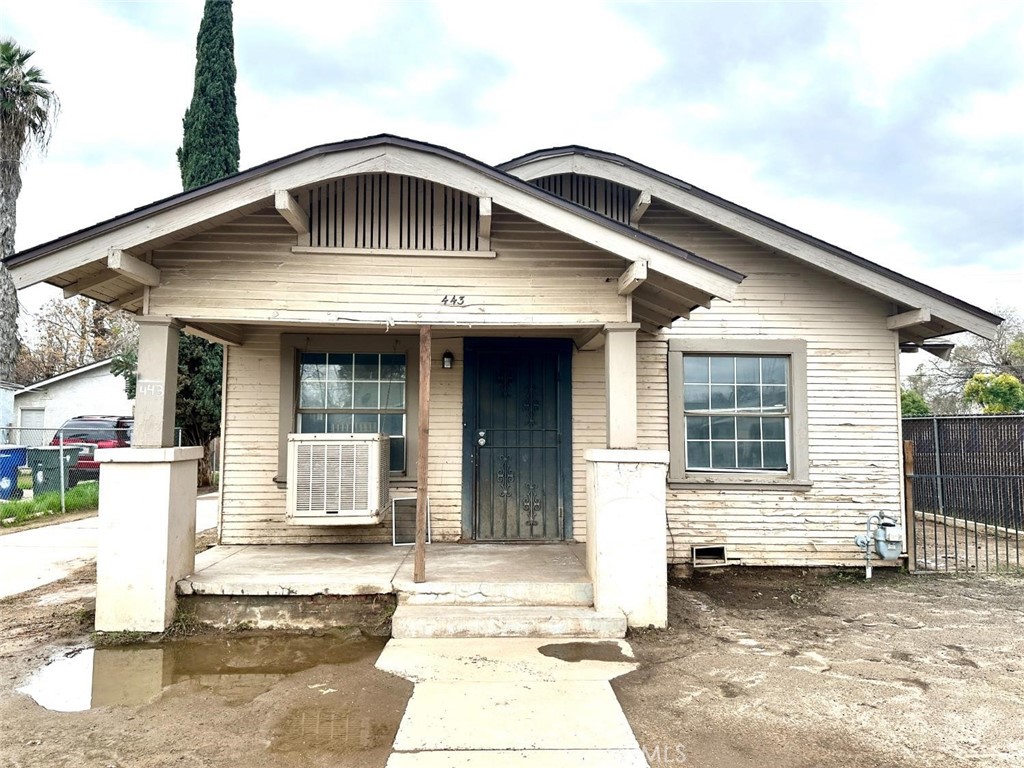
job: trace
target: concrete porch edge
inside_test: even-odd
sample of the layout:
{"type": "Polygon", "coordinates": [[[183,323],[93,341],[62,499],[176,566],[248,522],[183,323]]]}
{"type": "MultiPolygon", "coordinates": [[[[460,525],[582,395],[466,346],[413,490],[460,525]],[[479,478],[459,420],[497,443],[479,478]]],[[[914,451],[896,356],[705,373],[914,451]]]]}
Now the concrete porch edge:
{"type": "Polygon", "coordinates": [[[304,610],[298,602],[288,605],[288,599],[396,595],[398,605],[391,622],[394,637],[578,636],[583,637],[623,637],[626,623],[623,613],[595,610],[593,585],[584,565],[585,551],[583,544],[510,545],[437,543],[428,546],[426,583],[413,582],[412,549],[385,544],[223,545],[197,555],[195,573],[177,583],[178,594],[191,600],[236,598],[260,602],[259,625],[294,624],[288,614],[304,610]]]}

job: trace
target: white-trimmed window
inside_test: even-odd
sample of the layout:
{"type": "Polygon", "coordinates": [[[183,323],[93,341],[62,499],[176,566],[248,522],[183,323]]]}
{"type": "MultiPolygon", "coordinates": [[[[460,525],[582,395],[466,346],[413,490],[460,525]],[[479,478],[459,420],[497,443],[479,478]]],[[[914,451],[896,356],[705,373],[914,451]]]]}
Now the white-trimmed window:
{"type": "Polygon", "coordinates": [[[407,404],[406,390],[407,372],[406,355],[401,353],[351,352],[301,352],[298,365],[297,431],[303,433],[381,433],[389,435],[391,472],[404,473],[407,465],[406,452],[407,404]]]}
{"type": "Polygon", "coordinates": [[[669,350],[671,480],[703,482],[780,483],[807,483],[806,400],[806,346],[801,340],[717,339],[671,339],[669,350]]]}

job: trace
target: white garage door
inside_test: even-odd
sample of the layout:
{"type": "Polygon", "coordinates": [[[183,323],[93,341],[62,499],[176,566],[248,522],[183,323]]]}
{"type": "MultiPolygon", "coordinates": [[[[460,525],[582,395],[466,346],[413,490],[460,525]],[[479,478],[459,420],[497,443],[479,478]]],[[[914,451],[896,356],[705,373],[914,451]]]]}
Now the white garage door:
{"type": "Polygon", "coordinates": [[[19,424],[21,428],[18,442],[23,445],[36,446],[48,443],[50,436],[44,428],[45,408],[21,408],[19,415],[19,424]]]}

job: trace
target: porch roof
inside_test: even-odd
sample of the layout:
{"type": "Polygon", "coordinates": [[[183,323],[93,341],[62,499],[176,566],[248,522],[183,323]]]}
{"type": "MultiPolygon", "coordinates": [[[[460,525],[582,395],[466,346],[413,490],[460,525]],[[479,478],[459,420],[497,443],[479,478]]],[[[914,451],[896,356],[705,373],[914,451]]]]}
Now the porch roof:
{"type": "Polygon", "coordinates": [[[926,339],[962,331],[969,331],[985,338],[992,338],[1003,318],[918,281],[662,172],[620,155],[576,145],[538,150],[497,165],[499,169],[529,181],[556,174],[572,173],[606,179],[640,191],[646,191],[669,205],[734,232],[892,301],[895,305],[889,327],[900,332],[901,341],[919,345],[926,339]]]}
{"type": "Polygon", "coordinates": [[[65,289],[66,296],[80,294],[133,310],[142,306],[144,286],[160,285],[159,271],[138,257],[148,252],[253,212],[275,207],[275,193],[303,188],[325,180],[353,174],[394,173],[426,179],[485,198],[618,256],[649,276],[635,296],[635,318],[650,328],[663,326],[697,306],[707,306],[713,298],[731,299],[744,276],[726,267],[558,197],[512,175],[444,147],[386,134],[314,147],[263,164],[196,189],[183,192],[12,255],[5,261],[18,288],[44,281],[65,289]]]}

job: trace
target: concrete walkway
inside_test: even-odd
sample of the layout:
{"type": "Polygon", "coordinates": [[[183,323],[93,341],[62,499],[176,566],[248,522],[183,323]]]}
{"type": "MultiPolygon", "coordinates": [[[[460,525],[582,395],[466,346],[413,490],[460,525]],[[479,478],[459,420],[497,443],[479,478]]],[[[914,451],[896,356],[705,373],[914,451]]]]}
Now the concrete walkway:
{"type": "Polygon", "coordinates": [[[646,768],[647,762],[608,682],[635,669],[630,646],[623,640],[595,640],[522,638],[476,639],[390,640],[377,662],[377,667],[415,682],[415,689],[397,733],[388,768],[431,768],[449,766],[500,768],[507,766],[549,766],[553,768],[646,768]]]}
{"type": "MultiPolygon", "coordinates": [[[[75,570],[95,560],[97,551],[98,517],[93,517],[0,535],[0,598],[16,595],[65,578],[75,570]]],[[[217,523],[217,505],[218,495],[214,493],[197,498],[197,532],[215,527],[217,523]]]]}

